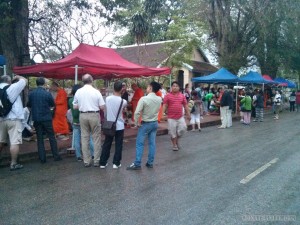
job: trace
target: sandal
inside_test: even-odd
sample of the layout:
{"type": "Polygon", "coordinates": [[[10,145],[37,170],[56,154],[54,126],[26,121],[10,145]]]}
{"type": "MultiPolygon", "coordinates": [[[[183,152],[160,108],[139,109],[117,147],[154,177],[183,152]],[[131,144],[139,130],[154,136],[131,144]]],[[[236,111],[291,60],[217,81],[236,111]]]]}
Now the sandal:
{"type": "Polygon", "coordinates": [[[10,166],[10,171],[13,171],[18,170],[23,168],[23,165],[19,164],[15,164],[10,166]]]}

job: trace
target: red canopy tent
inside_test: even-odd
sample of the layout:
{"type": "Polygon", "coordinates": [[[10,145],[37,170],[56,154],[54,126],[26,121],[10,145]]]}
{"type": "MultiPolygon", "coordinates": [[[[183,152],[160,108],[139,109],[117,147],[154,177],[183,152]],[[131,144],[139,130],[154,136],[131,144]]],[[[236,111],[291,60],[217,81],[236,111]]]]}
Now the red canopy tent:
{"type": "Polygon", "coordinates": [[[153,68],[141,66],[128,61],[123,58],[118,54],[113,49],[88,45],[82,43],[70,54],[63,59],[50,63],[41,63],[33,66],[15,67],[13,69],[14,73],[39,77],[42,76],[47,78],[60,79],[75,79],[75,81],[83,75],[87,73],[93,75],[94,79],[105,79],[129,77],[157,76],[170,74],[170,68],[166,67],[160,68],[153,68]]]}
{"type": "Polygon", "coordinates": [[[268,75],[263,75],[263,78],[267,80],[272,81],[276,83],[277,83],[278,86],[287,86],[287,83],[280,83],[276,81],[275,81],[268,75]]]}

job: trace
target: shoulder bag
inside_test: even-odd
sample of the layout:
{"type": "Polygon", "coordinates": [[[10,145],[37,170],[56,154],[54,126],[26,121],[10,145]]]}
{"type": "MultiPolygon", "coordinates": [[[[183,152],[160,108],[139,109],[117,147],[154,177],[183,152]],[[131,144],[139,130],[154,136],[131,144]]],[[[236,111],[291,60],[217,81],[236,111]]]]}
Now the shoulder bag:
{"type": "Polygon", "coordinates": [[[116,119],[115,121],[107,121],[107,119],[105,119],[102,125],[102,131],[104,135],[109,136],[115,136],[116,130],[116,123],[118,119],[119,114],[122,107],[123,101],[123,99],[121,99],[121,103],[117,114],[116,119]]]}

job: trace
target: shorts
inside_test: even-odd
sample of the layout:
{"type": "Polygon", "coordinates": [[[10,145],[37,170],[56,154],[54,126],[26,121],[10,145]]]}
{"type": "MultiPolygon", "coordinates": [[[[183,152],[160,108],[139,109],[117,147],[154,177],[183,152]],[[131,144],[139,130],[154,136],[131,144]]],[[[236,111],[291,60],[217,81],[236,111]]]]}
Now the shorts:
{"type": "Polygon", "coordinates": [[[10,145],[13,145],[22,144],[22,124],[20,120],[5,120],[0,122],[0,143],[8,143],[9,140],[10,145]]]}
{"type": "Polygon", "coordinates": [[[191,117],[190,124],[200,123],[200,114],[197,114],[191,113],[191,117]]]}
{"type": "Polygon", "coordinates": [[[175,119],[168,119],[168,128],[169,134],[170,134],[172,138],[176,138],[177,136],[179,137],[183,135],[187,130],[186,122],[185,121],[184,117],[181,117],[181,118],[177,120],[175,119]]]}

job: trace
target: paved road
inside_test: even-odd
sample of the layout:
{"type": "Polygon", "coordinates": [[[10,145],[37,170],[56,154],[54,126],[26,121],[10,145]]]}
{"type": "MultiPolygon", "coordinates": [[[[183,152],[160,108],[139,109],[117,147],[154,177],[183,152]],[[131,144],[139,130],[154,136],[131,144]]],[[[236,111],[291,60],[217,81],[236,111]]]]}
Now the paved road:
{"type": "Polygon", "coordinates": [[[249,126],[245,126],[236,122],[232,128],[221,130],[215,127],[205,128],[201,133],[189,132],[182,140],[183,149],[178,152],[173,152],[170,148],[169,136],[161,136],[157,138],[158,146],[155,168],[151,169],[143,167],[141,171],[128,171],[124,168],[133,161],[134,155],[134,140],[130,140],[126,143],[123,155],[122,168],[118,170],[113,170],[111,163],[105,171],[98,168],[85,168],[72,157],[64,158],[63,162],[54,162],[50,160],[44,165],[34,162],[28,162],[23,170],[11,172],[6,168],[0,168],[0,224],[102,224],[135,224],[139,225],[150,224],[174,225],[179,224],[198,224],[203,225],[218,224],[300,224],[300,195],[299,191],[300,177],[300,114],[285,112],[279,121],[274,121],[269,115],[263,123],[253,123],[249,126]]]}

